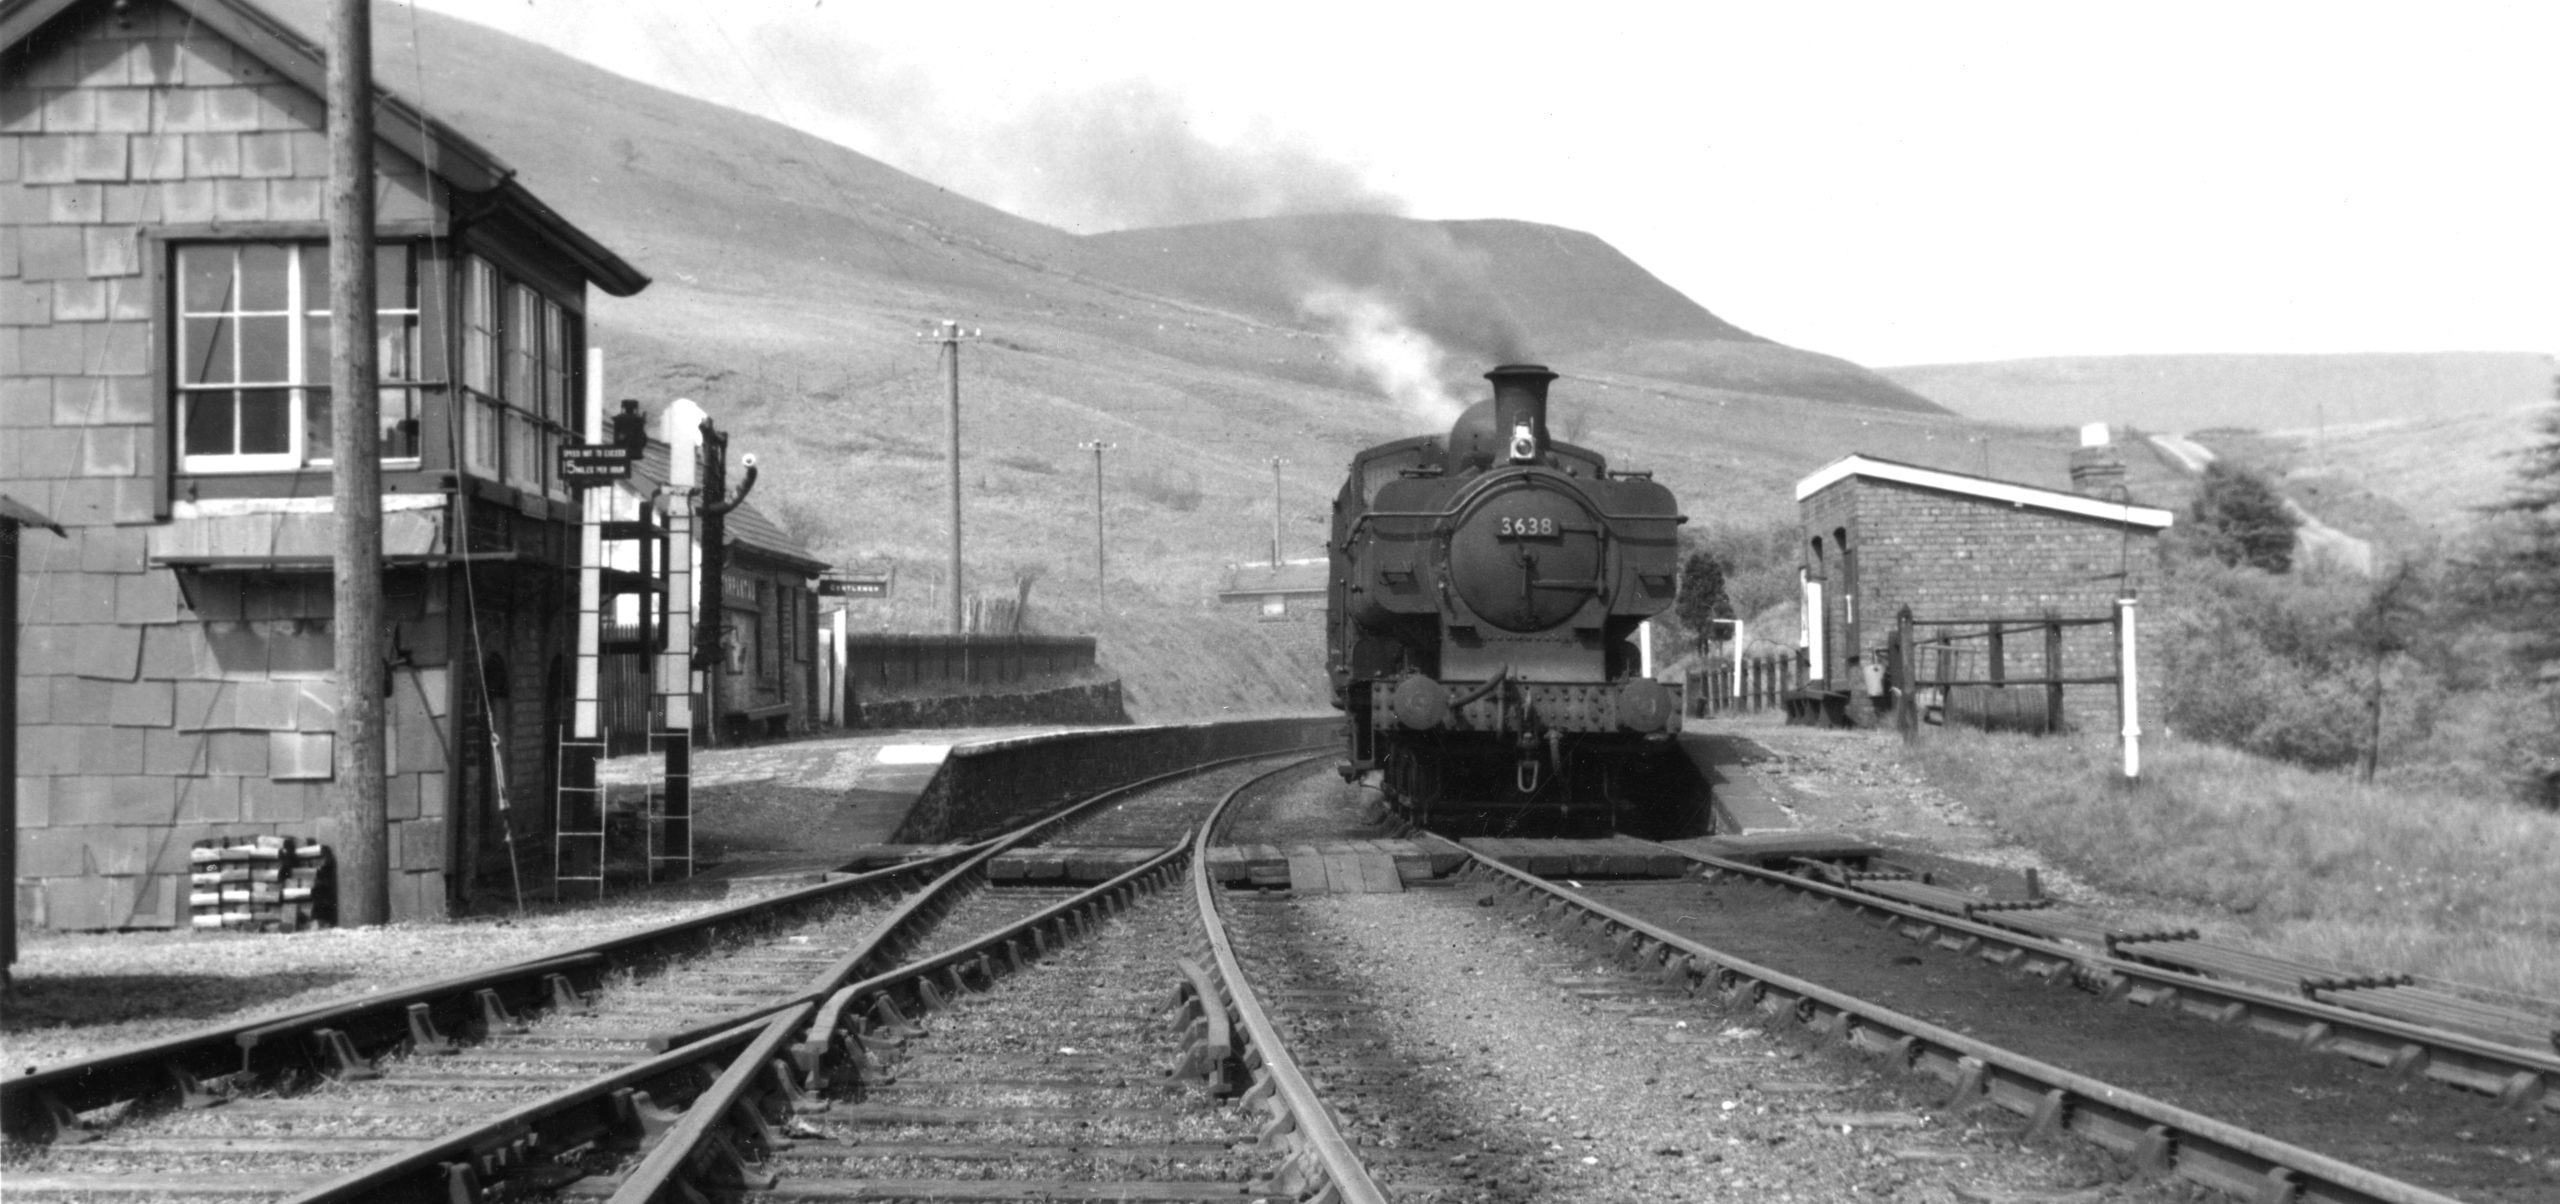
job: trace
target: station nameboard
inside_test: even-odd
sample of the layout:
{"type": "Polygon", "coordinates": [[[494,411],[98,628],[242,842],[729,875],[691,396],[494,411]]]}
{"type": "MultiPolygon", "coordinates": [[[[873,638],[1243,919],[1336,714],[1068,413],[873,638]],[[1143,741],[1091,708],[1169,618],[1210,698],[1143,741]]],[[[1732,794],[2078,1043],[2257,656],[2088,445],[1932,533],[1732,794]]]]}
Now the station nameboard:
{"type": "Polygon", "coordinates": [[[565,484],[580,484],[628,479],[634,458],[627,447],[615,444],[564,444],[558,447],[558,478],[565,484]]]}
{"type": "Polygon", "coordinates": [[[887,598],[890,594],[894,575],[859,575],[840,573],[823,573],[818,580],[817,592],[819,596],[877,598],[887,598]]]}

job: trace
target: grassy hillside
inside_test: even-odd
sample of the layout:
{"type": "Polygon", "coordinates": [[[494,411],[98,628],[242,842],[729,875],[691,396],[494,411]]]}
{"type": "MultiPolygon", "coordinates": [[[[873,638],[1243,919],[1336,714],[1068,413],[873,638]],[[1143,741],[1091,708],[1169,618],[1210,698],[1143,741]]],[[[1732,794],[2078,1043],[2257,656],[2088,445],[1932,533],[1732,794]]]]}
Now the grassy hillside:
{"type": "Polygon", "coordinates": [[[2192,431],[2221,427],[2257,429],[2336,427],[2382,421],[2419,422],[2494,411],[2551,398],[2556,366],[2549,356],[2519,352],[2443,352],[2439,353],[2304,355],[2159,355],[2061,358],[1886,368],[1883,375],[1967,417],[1986,421],[2056,425],[2103,421],[2161,431],[2192,431]]]}
{"type": "MultiPolygon", "coordinates": [[[[1007,597],[1028,576],[1039,630],[1096,632],[1143,718],[1318,705],[1321,636],[1314,624],[1266,624],[1213,602],[1227,564],[1266,555],[1277,457],[1286,550],[1316,553],[1341,470],[1356,447],[1445,425],[1445,412],[1390,397],[1340,321],[1303,306],[1307,270],[1370,291],[1414,327],[1446,336],[1459,400],[1482,394],[1478,372],[1512,353],[1540,354],[1566,375],[1557,392],[1558,431],[1669,482],[1697,521],[1791,514],[1793,480],[1851,450],[1959,466],[1978,460],[1987,437],[2001,470],[2059,482],[2064,444],[2058,431],[1990,431],[1956,419],[1852,364],[1751,339],[1587,234],[1516,222],[1424,223],[1369,218],[1301,219],[1078,237],[1007,214],[778,124],[677,96],[431,11],[378,22],[378,78],[502,157],[534,193],[655,278],[635,299],[593,298],[594,342],[606,352],[609,394],[642,398],[652,414],[679,395],[701,402],[763,466],[756,501],[828,559],[897,566],[900,596],[856,607],[862,626],[934,631],[944,616],[943,392],[933,350],[913,337],[926,320],[950,317],[985,331],[963,354],[967,590],[1007,597]],[[1094,603],[1092,438],[1118,444],[1105,459],[1110,613],[1094,603]]],[[[320,0],[277,0],[276,9],[316,40],[324,14],[320,0]]]]}
{"type": "Polygon", "coordinates": [[[2279,482],[2285,493],[2328,524],[2392,548],[2419,548],[2439,543],[2474,522],[2479,510],[2500,500],[2512,486],[2516,453],[2536,440],[2536,424],[2551,402],[2417,422],[2361,424],[2343,429],[2208,433],[2196,439],[2216,453],[2264,472],[2279,482]]]}
{"type": "MultiPolygon", "coordinates": [[[[2115,421],[2148,431],[2185,432],[2216,453],[2271,475],[2290,498],[2322,522],[2387,550],[2425,547],[2460,531],[2509,487],[2513,454],[2533,442],[2535,418],[2549,406],[2555,370],[2549,357],[2524,353],[2434,353],[2430,354],[2286,356],[2154,356],[2036,360],[1884,369],[1884,373],[1973,420],[2009,422],[2115,421]]],[[[2135,492],[2160,504],[2184,506],[2191,484],[2164,456],[2133,457],[2135,492]]]]}

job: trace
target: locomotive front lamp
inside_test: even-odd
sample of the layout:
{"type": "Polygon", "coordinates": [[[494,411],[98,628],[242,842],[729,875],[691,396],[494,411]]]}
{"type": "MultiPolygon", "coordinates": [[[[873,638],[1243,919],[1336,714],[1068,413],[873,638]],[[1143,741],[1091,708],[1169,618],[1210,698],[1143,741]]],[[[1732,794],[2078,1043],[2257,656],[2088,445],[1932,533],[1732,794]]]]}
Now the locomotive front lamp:
{"type": "Polygon", "coordinates": [[[1522,421],[1515,426],[1510,441],[1509,455],[1512,462],[1521,463],[1533,460],[1537,457],[1538,448],[1534,430],[1530,422],[1522,421]]]}

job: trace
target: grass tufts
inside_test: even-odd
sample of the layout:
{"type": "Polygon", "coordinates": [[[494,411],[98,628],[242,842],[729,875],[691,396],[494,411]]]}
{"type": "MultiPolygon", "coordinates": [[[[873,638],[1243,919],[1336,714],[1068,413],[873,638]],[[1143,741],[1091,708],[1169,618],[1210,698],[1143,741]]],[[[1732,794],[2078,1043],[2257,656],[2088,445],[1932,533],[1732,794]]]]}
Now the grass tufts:
{"type": "Polygon", "coordinates": [[[2047,740],[1943,731],[1914,747],[1916,761],[1936,784],[1971,803],[2000,828],[2101,886],[2228,913],[2262,947],[2546,999],[2560,996],[2560,854],[2560,818],[2508,802],[2405,785],[2361,785],[2348,774],[2315,772],[2195,742],[2166,741],[2147,748],[2142,781],[2123,783],[2115,746],[2110,740],[2047,740]]]}

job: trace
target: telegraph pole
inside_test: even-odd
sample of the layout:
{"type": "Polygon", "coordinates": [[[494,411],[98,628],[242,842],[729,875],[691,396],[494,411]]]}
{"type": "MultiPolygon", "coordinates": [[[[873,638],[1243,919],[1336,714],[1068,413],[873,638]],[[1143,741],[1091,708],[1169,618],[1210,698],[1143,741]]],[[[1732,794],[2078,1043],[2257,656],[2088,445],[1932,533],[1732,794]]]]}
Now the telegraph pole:
{"type": "Polygon", "coordinates": [[[327,130],[331,154],[328,189],[333,497],[335,524],[333,645],[339,692],[334,741],[331,808],[336,824],[339,923],[361,928],[390,920],[387,795],[383,700],[387,675],[382,643],[381,506],[373,237],[375,224],[370,0],[332,0],[326,75],[327,130]]]}
{"type": "Polygon", "coordinates": [[[948,577],[950,634],[964,633],[960,435],[959,349],[962,342],[980,337],[983,331],[963,329],[955,320],[943,320],[933,332],[919,332],[917,340],[939,343],[947,400],[947,446],[949,521],[948,577]]]}
{"type": "Polygon", "coordinates": [[[1116,448],[1116,443],[1097,440],[1079,442],[1079,448],[1092,451],[1094,455],[1096,508],[1095,519],[1097,576],[1096,589],[1098,611],[1107,616],[1104,529],[1103,452],[1116,448]]]}
{"type": "Polygon", "coordinates": [[[1271,540],[1271,566],[1276,570],[1282,565],[1281,467],[1289,461],[1274,455],[1269,461],[1273,475],[1274,501],[1271,540]]]}

